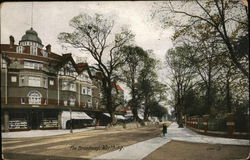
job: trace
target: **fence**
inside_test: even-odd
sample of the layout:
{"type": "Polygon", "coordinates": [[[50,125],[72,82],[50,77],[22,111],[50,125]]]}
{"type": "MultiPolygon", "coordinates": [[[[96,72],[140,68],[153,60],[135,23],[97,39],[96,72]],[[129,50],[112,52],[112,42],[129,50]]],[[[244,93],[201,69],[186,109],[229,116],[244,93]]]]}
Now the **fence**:
{"type": "Polygon", "coordinates": [[[248,115],[242,116],[236,116],[232,114],[228,114],[225,118],[213,118],[208,115],[186,117],[186,126],[191,129],[202,134],[223,137],[232,138],[249,139],[250,137],[249,129],[250,125],[249,119],[248,115]]]}

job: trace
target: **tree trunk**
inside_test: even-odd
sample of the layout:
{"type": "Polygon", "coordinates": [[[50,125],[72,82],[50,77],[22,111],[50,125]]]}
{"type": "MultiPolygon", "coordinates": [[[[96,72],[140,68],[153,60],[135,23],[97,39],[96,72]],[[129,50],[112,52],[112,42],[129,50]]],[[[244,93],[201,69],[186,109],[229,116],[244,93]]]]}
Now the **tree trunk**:
{"type": "Polygon", "coordinates": [[[132,106],[132,112],[135,120],[138,121],[139,121],[138,113],[137,108],[138,107],[132,106]]]}
{"type": "Polygon", "coordinates": [[[148,115],[149,109],[148,105],[145,105],[144,116],[144,121],[148,121],[149,113],[148,115]]]}
{"type": "Polygon", "coordinates": [[[226,87],[226,101],[228,113],[231,113],[232,112],[231,105],[231,100],[230,85],[230,69],[229,69],[227,74],[226,87]]]}
{"type": "Polygon", "coordinates": [[[211,65],[211,61],[209,60],[208,72],[208,76],[207,89],[207,109],[208,113],[212,114],[210,113],[212,113],[211,100],[211,83],[212,85],[211,81],[212,77],[211,79],[211,73],[212,69],[211,65]]]}
{"type": "Polygon", "coordinates": [[[149,98],[147,94],[145,97],[145,104],[144,117],[144,121],[148,121],[149,113],[149,109],[148,102],[149,98]]]}
{"type": "Polygon", "coordinates": [[[116,123],[116,119],[114,115],[115,109],[113,105],[112,98],[112,84],[111,82],[107,80],[103,80],[104,92],[105,92],[106,102],[106,107],[109,113],[110,113],[111,119],[111,124],[115,124],[116,123]]]}

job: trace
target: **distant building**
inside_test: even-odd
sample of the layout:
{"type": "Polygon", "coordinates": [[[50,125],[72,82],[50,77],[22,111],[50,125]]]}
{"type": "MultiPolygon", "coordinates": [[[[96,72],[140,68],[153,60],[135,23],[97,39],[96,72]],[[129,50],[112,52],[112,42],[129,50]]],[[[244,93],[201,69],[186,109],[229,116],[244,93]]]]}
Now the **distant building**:
{"type": "Polygon", "coordinates": [[[63,118],[70,109],[79,117],[81,111],[85,117],[84,112],[94,115],[100,112],[102,113],[104,109],[100,104],[100,83],[98,77],[97,79],[98,73],[92,76],[87,63],[80,63],[76,64],[71,54],[63,54],[62,56],[52,52],[50,44],[44,48],[44,46],[36,31],[32,28],[26,31],[18,45],[15,44],[15,40],[13,36],[10,36],[10,44],[1,44],[1,55],[0,59],[1,67],[1,115],[2,131],[17,130],[38,129],[65,128],[65,117],[63,118]]]}
{"type": "Polygon", "coordinates": [[[114,86],[112,90],[112,94],[114,102],[114,103],[117,107],[116,108],[117,111],[124,111],[124,91],[121,86],[115,83],[114,82],[114,86]]]}

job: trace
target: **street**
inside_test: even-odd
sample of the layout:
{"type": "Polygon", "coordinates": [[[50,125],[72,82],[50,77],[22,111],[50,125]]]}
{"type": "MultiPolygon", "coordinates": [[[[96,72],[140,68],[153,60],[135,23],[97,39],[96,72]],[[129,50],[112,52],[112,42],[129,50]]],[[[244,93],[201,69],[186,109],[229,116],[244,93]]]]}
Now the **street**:
{"type": "Polygon", "coordinates": [[[7,139],[3,139],[3,151],[5,158],[29,160],[30,159],[71,159],[84,158],[88,159],[117,149],[122,146],[124,147],[141,141],[147,140],[160,135],[160,131],[159,127],[147,127],[143,128],[126,130],[114,130],[116,131],[108,130],[94,130],[77,133],[55,136],[45,137],[25,138],[7,139]],[[94,147],[99,147],[100,149],[92,148],[94,147]],[[80,149],[74,149],[78,147],[80,149]]]}
{"type": "Polygon", "coordinates": [[[57,160],[100,159],[142,159],[146,160],[157,159],[165,160],[204,159],[210,160],[233,159],[244,159],[248,156],[250,148],[248,140],[239,140],[205,136],[197,134],[186,128],[178,128],[174,122],[168,129],[167,137],[161,137],[161,127],[159,126],[143,127],[135,129],[105,130],[106,129],[90,130],[71,134],[43,137],[25,138],[3,139],[3,151],[4,155],[7,160],[15,159],[22,160],[57,160]]]}

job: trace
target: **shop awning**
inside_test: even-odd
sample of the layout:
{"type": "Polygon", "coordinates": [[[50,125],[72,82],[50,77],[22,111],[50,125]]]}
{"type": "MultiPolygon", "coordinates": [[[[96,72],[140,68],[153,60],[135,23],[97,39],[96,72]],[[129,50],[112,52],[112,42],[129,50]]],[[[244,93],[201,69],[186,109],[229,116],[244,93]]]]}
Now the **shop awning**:
{"type": "Polygon", "coordinates": [[[110,117],[110,114],[108,113],[103,113],[104,115],[110,117]]]}
{"type": "MultiPolygon", "coordinates": [[[[80,112],[72,111],[71,114],[71,118],[74,119],[86,119],[84,120],[88,119],[91,120],[92,118],[88,116],[85,112],[80,112]]],[[[64,129],[66,129],[66,123],[69,119],[70,121],[70,111],[63,111],[62,114],[61,121],[63,130],[64,129]]]]}
{"type": "Polygon", "coordinates": [[[114,115],[116,116],[116,120],[117,119],[125,120],[126,118],[124,116],[120,115],[114,115]]]}
{"type": "Polygon", "coordinates": [[[139,112],[138,116],[140,119],[144,119],[144,118],[143,114],[140,114],[139,112]]]}
{"type": "MultiPolygon", "coordinates": [[[[115,115],[116,119],[120,119],[125,120],[126,118],[124,116],[120,115],[115,115]]],[[[108,113],[102,113],[105,115],[109,117],[110,117],[110,114],[108,113]]]]}
{"type": "MultiPolygon", "coordinates": [[[[72,111],[71,115],[72,117],[72,119],[92,119],[92,118],[88,116],[85,112],[80,112],[72,111]]],[[[62,114],[62,118],[65,119],[70,119],[70,112],[68,111],[63,111],[62,114]]]]}

